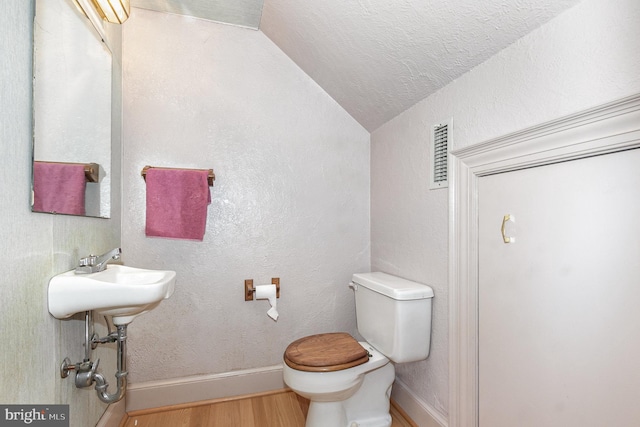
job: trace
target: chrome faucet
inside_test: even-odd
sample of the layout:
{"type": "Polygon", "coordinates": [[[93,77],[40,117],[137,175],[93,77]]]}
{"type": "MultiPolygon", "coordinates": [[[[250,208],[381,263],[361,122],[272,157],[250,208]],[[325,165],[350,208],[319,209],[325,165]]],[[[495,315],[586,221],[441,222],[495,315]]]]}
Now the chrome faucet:
{"type": "Polygon", "coordinates": [[[98,272],[105,270],[109,261],[119,259],[122,252],[121,248],[116,248],[102,255],[98,256],[94,255],[90,255],[79,260],[79,264],[74,271],[79,274],[93,273],[98,272]]]}

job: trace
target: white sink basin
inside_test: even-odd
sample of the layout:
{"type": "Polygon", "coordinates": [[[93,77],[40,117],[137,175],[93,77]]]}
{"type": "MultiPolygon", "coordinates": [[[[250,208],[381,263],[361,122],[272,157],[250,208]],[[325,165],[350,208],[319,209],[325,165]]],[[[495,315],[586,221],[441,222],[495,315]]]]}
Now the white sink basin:
{"type": "Polygon", "coordinates": [[[170,297],[174,291],[176,275],[175,271],[148,270],[113,264],[109,264],[105,271],[87,274],[76,274],[74,270],[57,275],[50,280],[48,290],[48,302],[49,312],[55,317],[61,319],[70,317],[75,313],[94,310],[105,315],[111,316],[115,325],[130,323],[135,317],[156,307],[161,301],[170,297]]]}

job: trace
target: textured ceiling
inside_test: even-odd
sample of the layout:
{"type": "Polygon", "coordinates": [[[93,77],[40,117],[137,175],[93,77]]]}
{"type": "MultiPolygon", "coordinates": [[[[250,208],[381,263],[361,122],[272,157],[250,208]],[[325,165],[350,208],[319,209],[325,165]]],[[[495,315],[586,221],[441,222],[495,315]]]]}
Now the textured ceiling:
{"type": "Polygon", "coordinates": [[[264,0],[264,7],[259,0],[131,0],[134,6],[178,13],[255,28],[259,21],[259,28],[365,128],[371,131],[436,91],[568,8],[581,0],[288,0],[264,0]],[[241,23],[228,17],[251,16],[255,25],[246,20],[241,23]],[[213,4],[224,13],[217,16],[213,4]]]}

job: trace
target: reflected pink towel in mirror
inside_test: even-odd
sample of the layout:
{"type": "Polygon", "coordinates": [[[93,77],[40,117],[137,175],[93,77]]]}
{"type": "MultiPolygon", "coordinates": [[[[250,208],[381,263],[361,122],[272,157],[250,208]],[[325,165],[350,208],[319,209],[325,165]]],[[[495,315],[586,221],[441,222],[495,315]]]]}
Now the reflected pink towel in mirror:
{"type": "Polygon", "coordinates": [[[194,170],[151,168],[146,171],[146,226],[145,231],[147,236],[164,237],[202,241],[205,233],[207,213],[207,207],[211,201],[207,170],[194,170]]]}
{"type": "Polygon", "coordinates": [[[84,164],[71,164],[35,161],[33,167],[34,171],[33,181],[34,199],[33,210],[40,212],[48,212],[62,214],[85,215],[85,195],[86,181],[84,168],[84,164]]]}

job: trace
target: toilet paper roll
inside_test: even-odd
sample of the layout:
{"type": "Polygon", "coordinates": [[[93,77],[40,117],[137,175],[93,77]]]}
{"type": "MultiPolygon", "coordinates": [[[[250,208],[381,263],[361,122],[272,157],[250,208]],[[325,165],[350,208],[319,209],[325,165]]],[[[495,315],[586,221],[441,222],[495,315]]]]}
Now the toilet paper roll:
{"type": "Polygon", "coordinates": [[[277,322],[279,315],[277,311],[276,285],[272,284],[270,285],[259,285],[255,287],[255,299],[267,299],[272,307],[267,311],[267,315],[277,322]]]}

